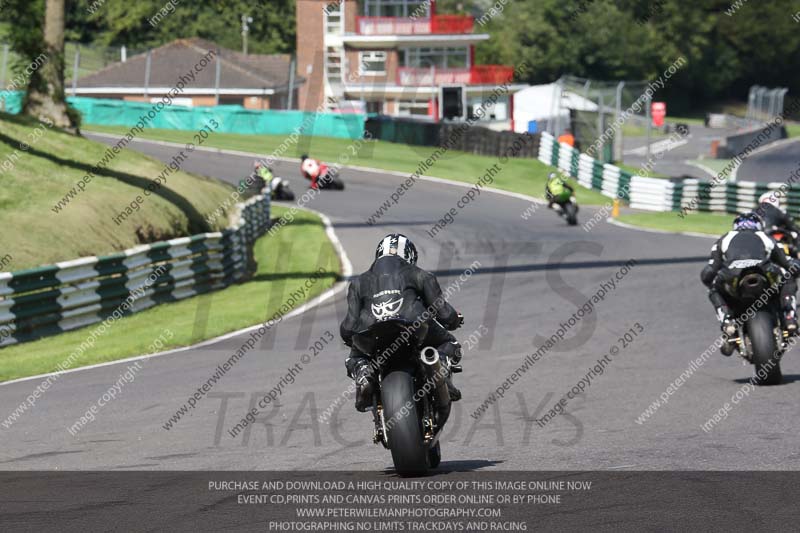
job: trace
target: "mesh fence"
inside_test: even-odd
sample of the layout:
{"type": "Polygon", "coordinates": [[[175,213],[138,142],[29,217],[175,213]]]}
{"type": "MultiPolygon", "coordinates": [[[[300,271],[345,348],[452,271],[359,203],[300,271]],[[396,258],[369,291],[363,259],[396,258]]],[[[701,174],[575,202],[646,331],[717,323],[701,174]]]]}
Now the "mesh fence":
{"type": "MultiPolygon", "coordinates": [[[[66,89],[70,88],[76,73],[78,79],[98,71],[115,62],[146,52],[146,49],[133,49],[122,47],[107,47],[67,42],[65,46],[65,69],[66,89]]],[[[15,75],[24,64],[7,43],[0,43],[0,87],[6,88],[15,75]]]]}
{"type": "Polygon", "coordinates": [[[769,88],[755,85],[750,88],[748,95],[748,104],[746,116],[746,120],[755,125],[761,124],[772,121],[780,114],[784,114],[786,96],[788,92],[788,88],[769,88]]]}
{"type": "Polygon", "coordinates": [[[576,139],[576,146],[585,151],[589,147],[593,147],[594,155],[605,162],[621,159],[622,141],[623,134],[646,135],[648,105],[640,105],[649,83],[642,81],[623,81],[613,82],[593,80],[571,76],[564,76],[556,82],[560,89],[561,98],[556,100],[556,108],[553,112],[554,121],[548,125],[548,131],[557,136],[570,127],[576,139]],[[628,116],[621,125],[617,119],[626,112],[628,116]]]}

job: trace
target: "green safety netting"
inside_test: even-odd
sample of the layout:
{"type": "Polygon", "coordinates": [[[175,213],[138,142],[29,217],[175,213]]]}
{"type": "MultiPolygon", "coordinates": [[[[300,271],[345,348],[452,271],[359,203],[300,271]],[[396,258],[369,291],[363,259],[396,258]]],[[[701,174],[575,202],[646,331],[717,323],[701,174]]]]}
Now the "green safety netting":
{"type": "MultiPolygon", "coordinates": [[[[153,103],[131,102],[120,100],[79,97],[68,97],[68,102],[80,112],[86,125],[115,125],[131,127],[143,122],[149,127],[164,129],[196,131],[207,125],[212,117],[220,124],[216,131],[228,133],[250,134],[286,135],[296,132],[303,135],[356,139],[363,138],[366,115],[355,114],[316,113],[300,111],[270,110],[250,110],[238,105],[225,105],[206,107],[160,106],[157,101],[153,103]]],[[[7,113],[18,113],[21,109],[22,92],[5,93],[7,113]]]]}
{"type": "Polygon", "coordinates": [[[18,114],[22,109],[23,92],[19,91],[0,91],[0,111],[4,111],[11,114],[18,114]]]}

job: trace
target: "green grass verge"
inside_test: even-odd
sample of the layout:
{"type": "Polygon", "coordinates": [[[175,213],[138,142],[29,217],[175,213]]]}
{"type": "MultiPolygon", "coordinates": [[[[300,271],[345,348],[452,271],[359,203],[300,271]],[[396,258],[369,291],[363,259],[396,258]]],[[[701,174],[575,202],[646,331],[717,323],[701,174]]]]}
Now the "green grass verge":
{"type": "Polygon", "coordinates": [[[786,125],[788,137],[796,137],[800,136],[800,123],[788,123],[786,125]]]}
{"type": "MultiPolygon", "coordinates": [[[[474,183],[496,163],[502,169],[494,178],[494,187],[542,198],[547,177],[552,168],[536,160],[513,158],[501,165],[497,158],[451,151],[443,156],[423,174],[457,181],[474,183]]],[[[301,139],[298,144],[282,155],[286,157],[299,157],[304,152],[324,161],[337,162],[343,156],[349,156],[348,164],[411,173],[415,172],[420,163],[430,157],[436,148],[427,146],[415,146],[379,141],[366,141],[358,151],[354,149],[353,141],[333,138],[315,137],[301,139]]],[[[250,135],[215,133],[206,141],[205,146],[253,152],[266,155],[272,153],[286,140],[286,136],[250,135]]],[[[146,129],[140,137],[169,142],[184,143],[192,140],[193,132],[173,130],[146,129]]],[[[596,191],[579,187],[576,194],[580,204],[606,204],[607,199],[596,191]]],[[[127,131],[126,127],[87,125],[86,130],[123,135],[127,131]]]]}
{"type": "Polygon", "coordinates": [[[705,115],[697,115],[699,116],[685,117],[675,117],[669,116],[666,118],[666,122],[672,124],[684,123],[691,125],[705,125],[705,115]]]}
{"type": "Polygon", "coordinates": [[[643,227],[675,232],[694,232],[715,235],[721,235],[730,230],[733,219],[733,215],[699,212],[690,214],[683,219],[679,217],[677,212],[660,212],[656,213],[647,212],[643,213],[634,213],[619,215],[618,220],[625,223],[643,227]]]}
{"type": "MultiPolygon", "coordinates": [[[[629,122],[623,123],[622,130],[623,136],[640,137],[645,137],[647,134],[647,130],[646,126],[629,122]]],[[[679,123],[683,123],[691,125],[704,125],[705,121],[704,117],[676,117],[669,116],[664,120],[668,124],[674,125],[679,123]]],[[[667,136],[667,133],[655,128],[651,128],[651,136],[655,139],[667,136]]]]}
{"type": "MultiPolygon", "coordinates": [[[[641,125],[625,122],[622,127],[621,130],[624,137],[646,137],[647,133],[647,127],[641,125]]],[[[666,136],[666,134],[655,128],[651,128],[651,137],[655,139],[666,136]]]]}
{"type": "MultiPolygon", "coordinates": [[[[628,165],[621,163],[614,163],[614,165],[635,175],[642,176],[641,168],[628,165]]],[[[650,172],[646,177],[658,178],[663,179],[667,179],[671,177],[661,173],[655,172],[650,172]]]]}
{"type": "MultiPolygon", "coordinates": [[[[308,290],[305,299],[312,298],[332,286],[340,270],[339,260],[318,215],[300,210],[292,221],[271,236],[264,235],[256,242],[254,250],[259,267],[250,281],[221,290],[174,303],[164,304],[118,320],[97,337],[95,343],[80,356],[74,366],[83,366],[120,359],[144,353],[156,338],[168,329],[173,334],[163,349],[184,346],[262,322],[273,315],[288,300],[290,292],[297,291],[321,267],[326,271],[308,290]]],[[[0,349],[0,382],[12,379],[54,371],[90,334],[99,323],[59,335],[0,349]]],[[[273,216],[280,216],[287,209],[273,206],[273,216]]]]}
{"type": "MultiPolygon", "coordinates": [[[[730,165],[730,160],[726,159],[705,158],[703,159],[699,159],[687,161],[687,163],[693,163],[697,165],[701,165],[706,167],[714,172],[717,176],[723,173],[723,170],[730,165]]],[[[715,176],[710,175],[705,179],[713,179],[715,176]]]]}
{"type": "Polygon", "coordinates": [[[162,172],[165,164],[132,150],[123,150],[103,169],[95,170],[96,176],[58,212],[53,208],[104,156],[108,146],[50,128],[34,120],[0,113],[0,205],[0,228],[4,228],[0,249],[0,256],[10,255],[13,260],[0,269],[15,270],[92,255],[102,255],[150,242],[221,229],[229,224],[226,216],[220,216],[211,226],[203,219],[229,197],[233,187],[218,181],[178,171],[167,176],[164,184],[150,196],[143,196],[143,188],[162,172]],[[145,198],[134,213],[118,225],[111,220],[138,196],[145,198]],[[21,141],[30,146],[26,149],[20,146],[21,141]]]}
{"type": "MultiPolygon", "coordinates": [[[[307,146],[302,139],[298,145],[322,160],[337,161],[342,153],[350,155],[349,164],[413,173],[420,161],[426,159],[435,149],[430,147],[418,147],[386,142],[368,142],[355,157],[349,147],[353,141],[328,138],[314,137],[307,146]]],[[[547,175],[553,169],[539,161],[528,159],[511,159],[495,177],[494,186],[501,189],[522,193],[541,198],[547,175]]],[[[628,215],[627,223],[672,231],[689,231],[705,233],[722,233],[730,221],[723,216],[704,213],[694,213],[682,221],[675,213],[644,213],[628,215]]],[[[434,165],[426,174],[462,182],[474,182],[498,159],[459,152],[452,152],[434,165]]],[[[207,141],[207,145],[219,148],[247,151],[263,154],[272,153],[286,138],[281,136],[224,134],[216,133],[207,141]]],[[[192,132],[169,130],[148,129],[140,136],[149,139],[180,143],[191,141],[192,132]]],[[[606,205],[610,199],[593,190],[577,187],[578,202],[587,205],[606,205]]],[[[123,127],[91,125],[88,130],[122,135],[127,129],[123,127]]],[[[296,150],[291,150],[284,156],[291,157],[296,150]]]]}

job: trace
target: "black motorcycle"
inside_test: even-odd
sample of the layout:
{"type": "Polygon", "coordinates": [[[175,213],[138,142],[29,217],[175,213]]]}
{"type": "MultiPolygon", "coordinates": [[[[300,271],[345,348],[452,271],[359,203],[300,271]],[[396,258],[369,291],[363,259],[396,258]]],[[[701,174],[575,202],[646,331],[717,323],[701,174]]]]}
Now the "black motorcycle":
{"type": "Polygon", "coordinates": [[[755,365],[754,383],[761,385],[773,385],[782,383],[780,359],[788,347],[787,340],[789,336],[783,324],[778,285],[781,280],[766,268],[767,261],[751,260],[739,260],[733,262],[727,269],[726,281],[723,285],[729,301],[735,304],[730,306],[737,323],[737,332],[729,341],[744,359],[755,365]],[[768,290],[771,294],[764,304],[760,303],[768,290]]]}
{"type": "Polygon", "coordinates": [[[338,174],[338,171],[334,169],[329,169],[326,174],[320,177],[317,183],[320,190],[344,190],[345,186],[338,174]]]}
{"type": "Polygon", "coordinates": [[[289,201],[294,201],[295,195],[289,185],[288,181],[282,178],[276,176],[270,181],[271,197],[272,200],[289,201]]]}
{"type": "MultiPolygon", "coordinates": [[[[294,201],[295,195],[286,179],[275,176],[270,181],[270,196],[272,200],[287,201],[294,201]]],[[[239,190],[245,194],[245,197],[251,197],[261,194],[266,186],[266,181],[260,175],[252,175],[249,180],[240,180],[239,185],[239,190]]]]}
{"type": "Polygon", "coordinates": [[[353,336],[354,346],[370,357],[372,365],[376,369],[377,385],[373,397],[372,409],[375,427],[373,439],[375,444],[380,443],[391,452],[396,472],[402,476],[423,475],[440,464],[441,458],[440,437],[451,411],[451,402],[446,380],[450,372],[460,372],[461,368],[441,358],[435,348],[421,345],[419,339],[425,339],[427,326],[423,325],[415,330],[411,322],[401,319],[392,318],[377,323],[353,336]]]}
{"type": "Polygon", "coordinates": [[[565,218],[568,224],[573,226],[578,224],[577,214],[578,212],[578,205],[575,196],[571,195],[568,200],[561,202],[553,202],[553,209],[560,215],[565,218]]]}

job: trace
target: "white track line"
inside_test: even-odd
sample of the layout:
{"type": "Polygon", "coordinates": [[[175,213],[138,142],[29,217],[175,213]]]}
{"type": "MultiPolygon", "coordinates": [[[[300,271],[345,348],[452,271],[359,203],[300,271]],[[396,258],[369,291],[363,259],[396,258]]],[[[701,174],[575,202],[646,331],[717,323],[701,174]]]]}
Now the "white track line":
{"type": "MultiPolygon", "coordinates": [[[[687,144],[689,141],[685,139],[674,141],[668,138],[654,142],[650,144],[650,151],[651,155],[657,155],[663,152],[671,151],[673,149],[687,144]]],[[[624,152],[625,155],[646,155],[647,151],[647,144],[643,146],[631,149],[624,152]]]]}
{"type": "MultiPolygon", "coordinates": [[[[210,345],[260,328],[264,323],[260,323],[255,325],[231,332],[188,346],[176,348],[158,353],[136,356],[124,359],[80,367],[59,372],[54,372],[16,379],[0,383],[0,386],[46,378],[53,375],[61,375],[98,368],[169,355],[210,345]]],[[[343,281],[338,282],[328,290],[309,301],[294,309],[282,317],[283,320],[295,317],[314,307],[332,298],[345,287],[346,281],[352,274],[352,265],[337,235],[329,218],[325,215],[311,209],[303,208],[304,210],[313,212],[319,216],[325,226],[325,231],[337,254],[342,268],[343,281]]]]}
{"type": "Polygon", "coordinates": [[[761,147],[757,148],[751,152],[737,165],[733,169],[731,173],[731,180],[736,181],[739,168],[748,160],[754,156],[774,149],[779,148],[791,143],[800,141],[800,137],[794,137],[777,141],[761,147]]]}
{"type": "Polygon", "coordinates": [[[712,179],[717,177],[719,173],[715,172],[709,167],[695,161],[691,160],[685,160],[684,163],[690,166],[698,168],[710,175],[712,179]]]}
{"type": "Polygon", "coordinates": [[[716,235],[693,232],[675,232],[650,228],[646,228],[630,225],[609,217],[606,220],[607,223],[624,228],[632,230],[650,233],[673,235],[678,235],[696,237],[717,239],[720,237],[716,235]]]}
{"type": "MultiPolygon", "coordinates": [[[[0,383],[1,386],[48,377],[52,375],[71,373],[173,354],[206,346],[259,328],[262,324],[252,326],[225,334],[196,344],[153,354],[144,355],[92,365],[84,366],[60,372],[54,372],[12,380],[0,383]]],[[[341,243],[336,235],[330,220],[326,215],[311,209],[303,208],[320,216],[326,228],[326,233],[335,249],[342,265],[342,275],[345,280],[352,275],[352,265],[341,243]]],[[[346,281],[340,281],[327,291],[286,314],[283,319],[293,318],[331,298],[344,288],[346,281]]],[[[607,222],[628,229],[645,232],[698,237],[718,237],[704,234],[685,232],[679,233],[632,226],[609,218],[607,222]]],[[[487,187],[481,190],[542,205],[547,204],[544,200],[520,193],[487,187]]],[[[201,147],[195,149],[220,154],[262,158],[263,154],[248,152],[201,147]]],[[[461,182],[429,176],[419,176],[421,180],[452,186],[467,188],[474,187],[471,183],[461,182]]],[[[410,173],[358,166],[348,166],[349,169],[407,177],[410,173]]],[[[174,147],[185,147],[185,144],[139,139],[132,141],[174,147]]],[[[86,131],[85,133],[108,138],[119,139],[120,136],[86,131]]],[[[292,158],[277,157],[273,159],[291,162],[296,160],[292,158]]]]}

